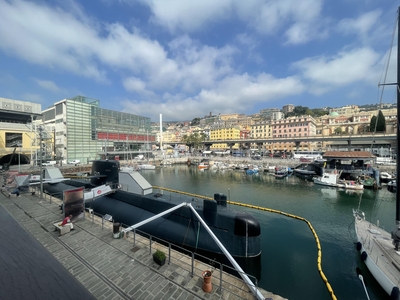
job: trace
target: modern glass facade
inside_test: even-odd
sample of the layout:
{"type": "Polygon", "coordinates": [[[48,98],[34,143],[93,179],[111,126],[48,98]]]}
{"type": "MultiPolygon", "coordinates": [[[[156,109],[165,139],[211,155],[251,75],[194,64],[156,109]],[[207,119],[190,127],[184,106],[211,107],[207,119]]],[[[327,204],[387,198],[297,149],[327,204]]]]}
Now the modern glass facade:
{"type": "Polygon", "coordinates": [[[114,158],[118,156],[122,159],[128,153],[135,150],[142,150],[154,140],[154,136],[149,135],[151,131],[151,118],[100,108],[100,101],[82,96],[78,96],[70,99],[65,99],[57,103],[52,107],[43,112],[43,122],[46,124],[53,123],[55,128],[55,153],[56,159],[60,159],[66,162],[77,159],[84,163],[94,159],[105,158],[114,158]]]}
{"type": "Polygon", "coordinates": [[[67,99],[66,104],[66,117],[67,157],[67,161],[70,161],[74,159],[78,159],[82,162],[86,162],[98,158],[98,153],[101,149],[98,144],[96,139],[93,135],[93,125],[96,121],[96,115],[92,113],[95,112],[99,104],[99,101],[84,97],[79,96],[72,99],[67,99]]]}

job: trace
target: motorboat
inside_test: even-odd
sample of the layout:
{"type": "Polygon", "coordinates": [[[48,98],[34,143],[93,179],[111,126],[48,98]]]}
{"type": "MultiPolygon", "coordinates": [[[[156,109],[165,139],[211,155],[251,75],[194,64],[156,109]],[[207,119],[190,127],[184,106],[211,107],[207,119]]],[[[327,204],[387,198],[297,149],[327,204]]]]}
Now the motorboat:
{"type": "Polygon", "coordinates": [[[139,167],[140,170],[155,170],[156,168],[156,166],[151,164],[140,164],[139,167]]]}
{"type": "Polygon", "coordinates": [[[346,189],[351,190],[362,190],[364,189],[364,185],[363,184],[353,180],[338,180],[337,185],[337,187],[346,189]]]}
{"type": "Polygon", "coordinates": [[[275,177],[276,178],[283,178],[287,176],[288,176],[289,172],[288,167],[276,167],[275,169],[275,173],[273,174],[275,177]]]}
{"type": "Polygon", "coordinates": [[[395,176],[390,174],[387,172],[380,172],[380,179],[381,183],[388,183],[392,181],[396,178],[395,176]]]}
{"type": "Polygon", "coordinates": [[[204,170],[209,168],[209,165],[203,162],[202,162],[200,163],[199,163],[197,167],[198,167],[199,170],[204,170]]]}
{"type": "Polygon", "coordinates": [[[316,184],[327,186],[336,187],[338,187],[338,179],[340,175],[339,173],[325,173],[321,176],[317,176],[313,178],[313,182],[316,184]]]}

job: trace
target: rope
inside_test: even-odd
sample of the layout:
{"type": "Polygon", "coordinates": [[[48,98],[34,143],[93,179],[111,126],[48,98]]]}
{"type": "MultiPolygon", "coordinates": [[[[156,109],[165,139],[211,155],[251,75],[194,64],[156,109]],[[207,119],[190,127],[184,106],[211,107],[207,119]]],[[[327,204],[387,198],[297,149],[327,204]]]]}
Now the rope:
{"type": "MultiPolygon", "coordinates": [[[[313,227],[311,223],[306,219],[302,217],[296,215],[283,212],[278,210],[247,204],[227,200],[227,203],[233,205],[245,207],[279,214],[292,218],[306,222],[314,236],[317,246],[318,253],[317,258],[317,268],[320,275],[326,286],[328,291],[330,294],[332,299],[335,300],[337,299],[332,288],[327,279],[322,269],[322,252],[320,242],[316,232],[313,227]]],[[[176,193],[187,195],[192,197],[201,198],[205,200],[215,200],[212,198],[198,195],[175,190],[156,186],[153,186],[153,188],[160,189],[176,193]]]]}

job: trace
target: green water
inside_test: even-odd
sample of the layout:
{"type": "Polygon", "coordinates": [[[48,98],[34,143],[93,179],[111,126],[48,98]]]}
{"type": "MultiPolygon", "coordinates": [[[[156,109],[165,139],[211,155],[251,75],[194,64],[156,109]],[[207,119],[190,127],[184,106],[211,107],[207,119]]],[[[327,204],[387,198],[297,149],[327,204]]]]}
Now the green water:
{"type": "MultiPolygon", "coordinates": [[[[213,193],[225,193],[230,200],[274,209],[299,216],[310,221],[319,238],[322,250],[322,269],[330,284],[337,299],[367,299],[362,285],[356,274],[356,267],[360,267],[367,287],[370,300],[390,299],[371,276],[361,261],[354,245],[355,238],[352,209],[357,208],[361,199],[361,208],[369,219],[372,215],[387,230],[391,229],[394,223],[395,196],[384,188],[378,191],[366,190],[362,193],[350,193],[337,189],[319,186],[294,176],[282,179],[278,179],[266,173],[255,175],[246,175],[241,171],[200,171],[195,168],[182,165],[141,172],[150,184],[213,197],[213,193]]],[[[231,209],[251,212],[261,223],[262,239],[261,276],[259,284],[264,289],[292,300],[302,299],[332,299],[317,270],[317,249],[314,237],[306,222],[281,215],[237,206],[230,206],[231,209]]]]}

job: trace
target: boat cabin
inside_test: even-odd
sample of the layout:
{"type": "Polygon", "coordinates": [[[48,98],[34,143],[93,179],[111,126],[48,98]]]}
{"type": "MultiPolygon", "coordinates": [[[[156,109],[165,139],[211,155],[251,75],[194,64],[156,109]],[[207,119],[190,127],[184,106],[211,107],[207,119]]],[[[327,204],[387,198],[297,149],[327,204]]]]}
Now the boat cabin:
{"type": "Polygon", "coordinates": [[[322,167],[327,171],[331,171],[335,170],[343,172],[341,178],[350,179],[354,179],[362,175],[368,175],[372,176],[374,174],[374,170],[371,165],[375,161],[376,157],[369,152],[365,151],[328,151],[323,154],[323,157],[326,161],[322,167]]]}

